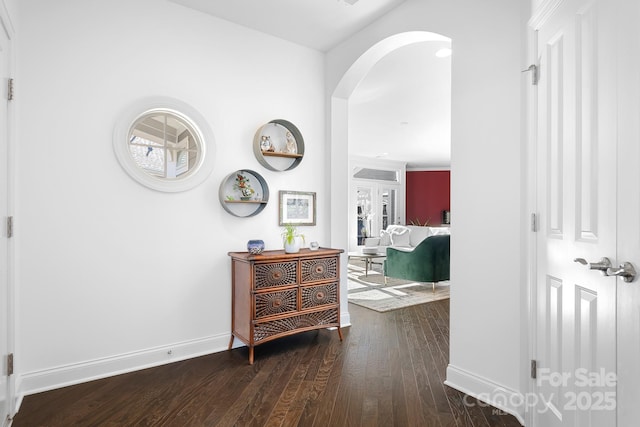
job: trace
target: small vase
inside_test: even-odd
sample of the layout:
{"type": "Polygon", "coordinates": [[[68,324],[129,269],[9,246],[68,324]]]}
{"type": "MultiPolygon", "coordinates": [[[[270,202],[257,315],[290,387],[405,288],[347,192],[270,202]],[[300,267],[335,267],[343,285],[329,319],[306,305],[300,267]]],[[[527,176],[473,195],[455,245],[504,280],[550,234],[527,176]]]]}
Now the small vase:
{"type": "Polygon", "coordinates": [[[247,249],[249,253],[255,255],[260,254],[264,251],[265,245],[263,240],[249,240],[247,244],[247,249]]]}
{"type": "Polygon", "coordinates": [[[299,252],[300,248],[300,245],[299,238],[294,238],[293,243],[288,243],[285,239],[284,246],[285,253],[295,253],[299,252]]]}

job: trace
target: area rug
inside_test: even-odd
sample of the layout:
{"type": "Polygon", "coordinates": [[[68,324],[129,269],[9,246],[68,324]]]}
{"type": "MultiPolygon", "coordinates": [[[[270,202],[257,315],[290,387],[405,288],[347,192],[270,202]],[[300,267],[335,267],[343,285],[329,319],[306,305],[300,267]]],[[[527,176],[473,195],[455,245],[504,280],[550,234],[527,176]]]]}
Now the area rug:
{"type": "Polygon", "coordinates": [[[374,265],[373,270],[369,269],[368,275],[365,276],[364,263],[350,261],[348,268],[348,302],[379,312],[385,312],[411,306],[449,298],[449,281],[438,282],[434,291],[431,283],[424,283],[388,278],[388,284],[384,285],[384,277],[381,273],[381,267],[374,265]]]}

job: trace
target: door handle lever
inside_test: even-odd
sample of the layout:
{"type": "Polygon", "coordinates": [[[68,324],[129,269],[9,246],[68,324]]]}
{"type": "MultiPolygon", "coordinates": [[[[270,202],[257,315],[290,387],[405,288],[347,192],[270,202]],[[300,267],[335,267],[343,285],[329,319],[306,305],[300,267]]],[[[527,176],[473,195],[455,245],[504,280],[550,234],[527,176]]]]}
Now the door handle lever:
{"type": "Polygon", "coordinates": [[[587,265],[590,270],[596,270],[600,271],[603,275],[607,275],[608,270],[613,266],[610,261],[607,257],[603,257],[599,262],[591,263],[587,262],[584,258],[575,258],[574,261],[583,265],[587,265]]]}
{"type": "Polygon", "coordinates": [[[624,262],[626,263],[621,264],[618,269],[608,268],[605,275],[612,276],[617,276],[623,278],[624,282],[629,283],[634,281],[636,276],[636,271],[632,264],[628,262],[624,262]]]}

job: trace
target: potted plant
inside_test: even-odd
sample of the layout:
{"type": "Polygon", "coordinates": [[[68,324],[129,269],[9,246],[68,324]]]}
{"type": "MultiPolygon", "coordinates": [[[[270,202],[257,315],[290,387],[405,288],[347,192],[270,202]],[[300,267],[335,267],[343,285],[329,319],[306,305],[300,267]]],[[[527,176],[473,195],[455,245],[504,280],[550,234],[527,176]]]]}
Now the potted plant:
{"type": "Polygon", "coordinates": [[[299,252],[301,244],[300,243],[300,238],[303,243],[305,238],[303,234],[298,233],[296,225],[290,224],[285,224],[282,233],[283,240],[284,244],[284,248],[286,253],[295,253],[299,252]]]}

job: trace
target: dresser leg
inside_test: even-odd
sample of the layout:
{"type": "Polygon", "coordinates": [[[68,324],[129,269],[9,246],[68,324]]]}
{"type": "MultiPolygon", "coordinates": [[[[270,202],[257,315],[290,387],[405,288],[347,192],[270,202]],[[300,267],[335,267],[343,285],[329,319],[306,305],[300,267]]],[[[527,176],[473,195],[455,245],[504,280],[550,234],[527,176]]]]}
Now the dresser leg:
{"type": "Polygon", "coordinates": [[[228,350],[231,350],[232,349],[233,341],[234,343],[234,338],[235,338],[233,334],[231,334],[230,342],[229,343],[228,350]]]}
{"type": "Polygon", "coordinates": [[[340,340],[341,341],[343,341],[343,337],[342,332],[340,327],[338,325],[338,328],[337,328],[340,340]]]}
{"type": "Polygon", "coordinates": [[[254,348],[253,346],[249,346],[249,363],[251,366],[254,362],[254,348]]]}

